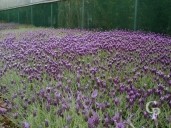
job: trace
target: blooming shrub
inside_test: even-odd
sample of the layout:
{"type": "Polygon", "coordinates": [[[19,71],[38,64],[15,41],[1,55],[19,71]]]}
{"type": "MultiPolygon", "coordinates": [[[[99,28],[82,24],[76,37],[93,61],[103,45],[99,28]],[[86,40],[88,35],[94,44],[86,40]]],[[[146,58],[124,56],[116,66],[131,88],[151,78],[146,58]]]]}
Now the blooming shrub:
{"type": "Polygon", "coordinates": [[[167,119],[171,113],[171,38],[156,34],[150,33],[134,32],[118,30],[103,32],[99,32],[63,29],[56,30],[52,29],[41,29],[29,30],[17,33],[9,32],[4,38],[0,40],[0,92],[8,105],[6,115],[10,117],[12,121],[16,123],[17,126],[25,128],[51,127],[53,128],[60,127],[79,127],[84,128],[109,127],[124,128],[132,123],[135,127],[155,127],[156,125],[150,113],[147,112],[146,105],[149,101],[157,101],[156,104],[151,104],[150,108],[157,107],[161,109],[161,113],[156,118],[159,127],[169,127],[171,122],[166,123],[167,119]],[[128,122],[129,115],[135,115],[131,118],[128,122]]]}

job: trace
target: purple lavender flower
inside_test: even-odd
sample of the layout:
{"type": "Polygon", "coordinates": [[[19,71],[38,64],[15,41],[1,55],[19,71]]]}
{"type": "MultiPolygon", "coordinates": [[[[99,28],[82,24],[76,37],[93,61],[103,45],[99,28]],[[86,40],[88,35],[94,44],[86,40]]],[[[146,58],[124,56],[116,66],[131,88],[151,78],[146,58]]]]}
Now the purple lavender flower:
{"type": "Polygon", "coordinates": [[[67,124],[70,124],[72,120],[72,117],[68,115],[66,118],[67,124]]]}
{"type": "Polygon", "coordinates": [[[126,128],[126,126],[124,122],[118,122],[120,123],[115,123],[115,128],[126,128]]]}
{"type": "Polygon", "coordinates": [[[119,98],[115,97],[117,98],[114,98],[114,102],[117,107],[120,103],[120,102],[119,98]]]}
{"type": "Polygon", "coordinates": [[[88,127],[91,128],[97,127],[100,121],[99,118],[100,117],[96,114],[98,113],[93,113],[93,117],[92,115],[89,119],[88,117],[88,127]]]}
{"type": "Polygon", "coordinates": [[[8,109],[0,107],[0,114],[4,114],[8,111],[6,110],[8,109]]]}
{"type": "Polygon", "coordinates": [[[98,90],[94,90],[91,96],[91,97],[95,99],[98,95],[98,90]]]}
{"type": "Polygon", "coordinates": [[[30,124],[28,122],[24,122],[23,124],[23,128],[30,128],[30,124]]]}

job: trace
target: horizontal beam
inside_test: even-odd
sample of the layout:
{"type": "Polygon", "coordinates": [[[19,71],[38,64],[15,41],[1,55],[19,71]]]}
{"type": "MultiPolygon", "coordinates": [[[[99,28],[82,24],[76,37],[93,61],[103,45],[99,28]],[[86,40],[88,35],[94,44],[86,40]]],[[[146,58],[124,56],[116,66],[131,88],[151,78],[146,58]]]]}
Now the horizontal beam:
{"type": "Polygon", "coordinates": [[[16,6],[4,8],[5,9],[0,9],[0,11],[3,11],[13,9],[24,7],[35,5],[42,4],[55,2],[59,1],[63,1],[61,0],[47,0],[45,1],[35,2],[28,4],[16,6]]]}

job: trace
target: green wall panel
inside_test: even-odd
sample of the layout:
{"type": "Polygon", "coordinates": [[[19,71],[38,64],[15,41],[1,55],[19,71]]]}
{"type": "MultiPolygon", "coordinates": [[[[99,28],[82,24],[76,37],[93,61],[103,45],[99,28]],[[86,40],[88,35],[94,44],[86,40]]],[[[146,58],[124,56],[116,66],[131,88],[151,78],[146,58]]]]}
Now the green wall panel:
{"type": "Polygon", "coordinates": [[[149,31],[165,33],[170,33],[171,35],[171,1],[169,0],[139,0],[138,7],[138,18],[137,22],[138,26],[138,29],[149,31]]]}
{"type": "Polygon", "coordinates": [[[18,12],[19,14],[18,9],[12,9],[8,11],[9,18],[8,22],[13,22],[18,23],[19,19],[18,18],[18,12]]]}
{"type": "Polygon", "coordinates": [[[31,24],[31,7],[29,6],[30,7],[25,7],[19,8],[19,23],[22,24],[31,24]]]}
{"type": "Polygon", "coordinates": [[[8,22],[8,11],[1,11],[0,14],[0,19],[1,21],[5,21],[8,22]]]}
{"type": "Polygon", "coordinates": [[[33,23],[35,26],[43,26],[47,27],[51,25],[51,8],[50,3],[46,4],[41,4],[32,6],[33,23]]]}
{"type": "Polygon", "coordinates": [[[112,29],[130,29],[134,30],[136,27],[138,30],[153,31],[151,32],[164,33],[171,34],[171,0],[138,0],[137,13],[137,17],[135,20],[135,6],[136,0],[65,0],[51,3],[34,5],[26,7],[21,7],[16,9],[12,9],[3,11],[0,11],[0,20],[8,22],[12,22],[24,24],[32,24],[36,26],[40,26],[60,28],[79,28],[92,29],[96,28],[105,30],[112,29]]]}

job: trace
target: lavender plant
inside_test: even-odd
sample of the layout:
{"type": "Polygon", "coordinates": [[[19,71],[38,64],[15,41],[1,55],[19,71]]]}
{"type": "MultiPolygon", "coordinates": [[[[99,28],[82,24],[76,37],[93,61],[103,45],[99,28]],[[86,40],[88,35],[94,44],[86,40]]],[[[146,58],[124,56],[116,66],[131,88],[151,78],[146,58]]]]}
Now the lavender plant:
{"type": "Polygon", "coordinates": [[[29,29],[24,31],[10,32],[5,33],[5,38],[0,38],[0,92],[7,106],[7,111],[3,113],[19,127],[28,128],[37,128],[41,127],[58,128],[64,127],[67,128],[73,127],[90,128],[99,128],[103,127],[110,128],[114,127],[119,128],[125,128],[129,126],[134,127],[147,127],[151,128],[156,127],[167,128],[171,127],[170,117],[171,111],[171,38],[168,36],[150,33],[136,32],[117,30],[102,32],[89,31],[66,29],[46,29],[41,28],[37,29],[29,29]],[[160,108],[160,114],[152,116],[146,108],[146,104],[152,101],[158,102],[148,104],[148,108],[160,108]],[[130,115],[135,115],[130,117],[130,115]]]}

